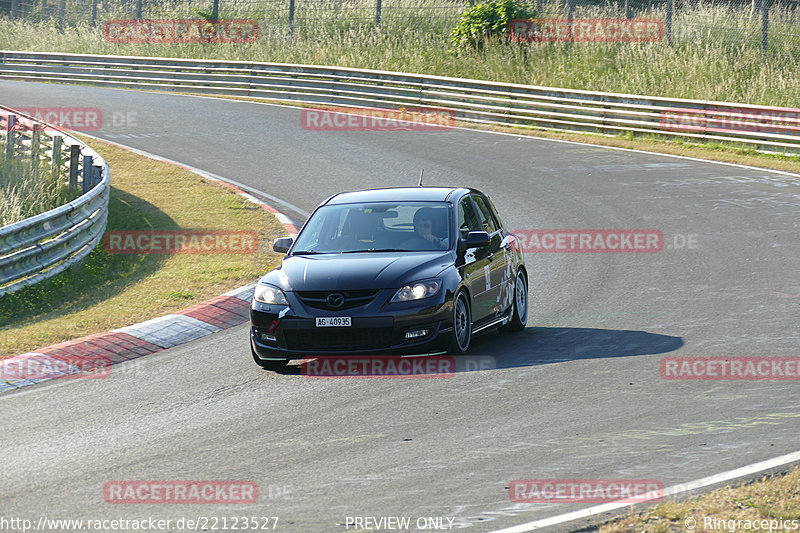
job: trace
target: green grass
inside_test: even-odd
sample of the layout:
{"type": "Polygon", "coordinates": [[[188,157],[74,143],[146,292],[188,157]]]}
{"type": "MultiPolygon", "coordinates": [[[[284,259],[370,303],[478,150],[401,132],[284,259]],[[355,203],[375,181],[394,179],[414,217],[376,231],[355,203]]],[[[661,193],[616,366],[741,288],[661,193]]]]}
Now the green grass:
{"type": "MultiPolygon", "coordinates": [[[[489,43],[481,50],[458,55],[450,51],[449,33],[461,9],[457,3],[440,2],[436,8],[427,8],[423,0],[397,0],[386,3],[381,31],[374,29],[373,1],[330,4],[364,8],[361,12],[344,9],[312,12],[299,0],[294,35],[289,37],[284,9],[273,2],[235,9],[223,0],[222,17],[252,17],[260,22],[260,41],[248,44],[124,44],[104,42],[102,35],[102,16],[97,29],[82,24],[59,33],[48,23],[0,20],[0,49],[245,60],[345,66],[433,74],[555,87],[793,107],[800,101],[800,25],[776,7],[770,15],[772,38],[766,55],[760,51],[760,24],[757,17],[751,18],[748,10],[696,5],[675,13],[673,46],[664,43],[489,43]]],[[[576,9],[575,17],[621,17],[619,9],[585,7],[576,9]]],[[[563,9],[552,3],[544,2],[544,16],[563,16],[563,9]]],[[[633,13],[639,17],[664,17],[664,12],[657,9],[633,13]]],[[[163,10],[148,16],[188,16],[187,12],[163,10]]]]}

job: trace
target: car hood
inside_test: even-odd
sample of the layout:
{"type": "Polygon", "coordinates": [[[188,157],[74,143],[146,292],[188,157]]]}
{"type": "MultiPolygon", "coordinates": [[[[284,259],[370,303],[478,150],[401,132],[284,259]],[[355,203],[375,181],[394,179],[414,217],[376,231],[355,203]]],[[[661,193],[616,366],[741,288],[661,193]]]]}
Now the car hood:
{"type": "Polygon", "coordinates": [[[405,283],[438,276],[445,268],[453,265],[454,259],[449,251],[440,252],[404,252],[400,253],[374,252],[343,254],[328,254],[301,256],[291,256],[284,259],[280,268],[272,271],[263,277],[262,281],[275,285],[286,291],[319,290],[344,290],[398,288],[405,283]]]}

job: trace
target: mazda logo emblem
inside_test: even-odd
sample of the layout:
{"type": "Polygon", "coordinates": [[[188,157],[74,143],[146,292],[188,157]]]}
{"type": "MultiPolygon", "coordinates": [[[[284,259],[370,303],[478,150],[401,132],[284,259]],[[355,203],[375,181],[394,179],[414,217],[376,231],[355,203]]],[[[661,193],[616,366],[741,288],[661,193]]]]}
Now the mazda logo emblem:
{"type": "Polygon", "coordinates": [[[330,308],[337,308],[341,307],[344,303],[345,298],[343,294],[337,293],[331,293],[327,298],[327,302],[330,308]]]}

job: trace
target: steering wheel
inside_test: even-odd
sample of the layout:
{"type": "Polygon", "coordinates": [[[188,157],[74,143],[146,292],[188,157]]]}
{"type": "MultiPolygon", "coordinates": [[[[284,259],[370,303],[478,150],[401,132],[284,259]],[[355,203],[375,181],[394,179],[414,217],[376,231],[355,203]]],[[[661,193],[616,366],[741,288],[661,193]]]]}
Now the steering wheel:
{"type": "Polygon", "coordinates": [[[426,251],[436,245],[422,237],[416,235],[402,243],[401,248],[408,249],[414,251],[426,251]]]}

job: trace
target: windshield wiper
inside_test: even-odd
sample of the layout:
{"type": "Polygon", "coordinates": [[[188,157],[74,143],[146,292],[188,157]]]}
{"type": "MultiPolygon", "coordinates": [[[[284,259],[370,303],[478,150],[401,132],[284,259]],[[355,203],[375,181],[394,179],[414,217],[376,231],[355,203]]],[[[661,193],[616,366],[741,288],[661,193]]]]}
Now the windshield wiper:
{"type": "Polygon", "coordinates": [[[294,251],[293,250],[292,255],[311,255],[327,253],[328,252],[323,252],[311,250],[302,250],[300,251],[294,251]]]}

